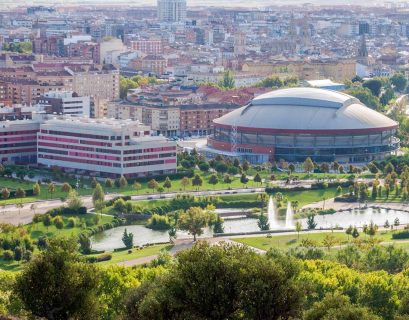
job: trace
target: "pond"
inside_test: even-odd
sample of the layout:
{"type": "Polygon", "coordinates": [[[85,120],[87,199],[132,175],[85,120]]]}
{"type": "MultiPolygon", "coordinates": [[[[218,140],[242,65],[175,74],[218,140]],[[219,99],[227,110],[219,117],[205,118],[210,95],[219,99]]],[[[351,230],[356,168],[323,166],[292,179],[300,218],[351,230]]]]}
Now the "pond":
{"type": "MultiPolygon", "coordinates": [[[[322,228],[329,228],[339,226],[345,228],[351,225],[360,227],[372,221],[379,226],[383,226],[387,219],[391,225],[397,217],[402,225],[409,223],[409,213],[401,211],[381,209],[366,208],[366,209],[339,212],[329,215],[318,215],[314,218],[317,224],[317,229],[322,228]]],[[[122,236],[125,229],[134,234],[134,244],[139,246],[149,243],[167,242],[169,238],[167,231],[156,231],[149,229],[142,225],[132,225],[128,226],[123,226],[108,230],[91,237],[92,249],[111,251],[114,249],[123,247],[122,236]]],[[[226,233],[234,233],[259,231],[257,223],[257,219],[243,218],[245,219],[226,219],[224,223],[224,229],[226,233]]],[[[276,220],[271,229],[275,230],[288,229],[286,220],[276,220]]],[[[212,230],[208,227],[201,237],[212,237],[212,230]]],[[[178,231],[178,238],[185,238],[189,235],[185,232],[178,231]]],[[[306,219],[300,219],[304,228],[307,227],[306,219]]]]}

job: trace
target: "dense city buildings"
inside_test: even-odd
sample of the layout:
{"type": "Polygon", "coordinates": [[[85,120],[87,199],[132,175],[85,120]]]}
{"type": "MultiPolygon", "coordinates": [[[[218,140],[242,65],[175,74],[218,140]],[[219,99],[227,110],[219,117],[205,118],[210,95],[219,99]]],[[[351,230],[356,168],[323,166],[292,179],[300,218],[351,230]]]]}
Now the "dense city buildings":
{"type": "Polygon", "coordinates": [[[255,163],[262,163],[283,160],[294,162],[303,162],[308,156],[316,162],[365,163],[375,160],[381,160],[399,148],[399,140],[395,136],[398,124],[385,116],[365,106],[357,99],[348,95],[329,90],[310,88],[295,88],[274,91],[257,97],[245,106],[238,109],[214,121],[214,134],[208,139],[208,147],[203,149],[208,156],[213,157],[220,154],[233,158],[237,157],[255,163]]]}

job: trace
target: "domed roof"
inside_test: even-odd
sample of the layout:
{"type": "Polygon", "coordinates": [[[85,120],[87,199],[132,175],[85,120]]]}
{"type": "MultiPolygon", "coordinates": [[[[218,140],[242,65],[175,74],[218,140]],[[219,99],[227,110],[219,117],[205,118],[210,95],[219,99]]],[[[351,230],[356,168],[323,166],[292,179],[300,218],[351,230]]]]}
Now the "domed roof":
{"type": "Polygon", "coordinates": [[[213,121],[216,125],[225,126],[235,126],[243,128],[252,128],[267,129],[283,131],[327,131],[379,129],[392,128],[397,128],[397,123],[385,116],[365,106],[356,98],[346,94],[336,91],[312,88],[289,88],[270,92],[259,96],[253,99],[248,105],[235,110],[213,121]]]}

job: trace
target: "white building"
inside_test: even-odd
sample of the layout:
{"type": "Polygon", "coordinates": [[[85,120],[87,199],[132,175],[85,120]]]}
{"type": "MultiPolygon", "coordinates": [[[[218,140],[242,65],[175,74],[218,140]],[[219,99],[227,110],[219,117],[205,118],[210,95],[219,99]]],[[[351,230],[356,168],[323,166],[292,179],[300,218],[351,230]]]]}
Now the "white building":
{"type": "Polygon", "coordinates": [[[158,0],[157,5],[157,10],[158,20],[164,22],[184,22],[186,19],[186,0],[158,0]]]}
{"type": "Polygon", "coordinates": [[[150,136],[150,128],[137,121],[125,120],[79,118],[67,117],[55,117],[41,124],[38,136],[37,158],[38,164],[48,167],[57,166],[64,170],[83,174],[98,175],[104,177],[137,177],[149,175],[158,175],[175,173],[177,164],[176,157],[176,142],[169,141],[163,136],[150,136]]]}
{"type": "Polygon", "coordinates": [[[90,117],[90,96],[78,96],[76,93],[68,91],[52,91],[44,94],[38,99],[38,103],[42,106],[50,113],[54,113],[66,115],[90,117]]]}

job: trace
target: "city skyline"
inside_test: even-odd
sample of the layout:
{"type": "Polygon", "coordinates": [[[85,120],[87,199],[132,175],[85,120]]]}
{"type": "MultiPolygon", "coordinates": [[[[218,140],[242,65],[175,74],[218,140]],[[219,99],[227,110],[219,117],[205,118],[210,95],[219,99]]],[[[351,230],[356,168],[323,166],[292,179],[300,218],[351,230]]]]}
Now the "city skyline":
{"type": "MultiPolygon", "coordinates": [[[[275,0],[267,2],[263,0],[236,0],[232,1],[222,0],[188,0],[187,5],[192,7],[199,6],[208,7],[212,6],[219,7],[235,7],[258,8],[273,6],[296,5],[301,5],[309,3],[316,5],[340,5],[363,6],[376,6],[391,2],[387,0],[379,0],[375,1],[365,0],[358,3],[352,0],[313,0],[309,1],[301,0],[275,0]]],[[[96,4],[107,5],[121,5],[125,4],[138,7],[149,6],[156,6],[156,0],[139,0],[135,1],[121,0],[46,0],[18,0],[14,1],[6,0],[2,0],[3,5],[18,6],[41,5],[43,4],[48,5],[71,5],[75,4],[80,5],[87,5],[96,4]]],[[[405,2],[405,0],[395,0],[394,2],[405,2]]]]}

